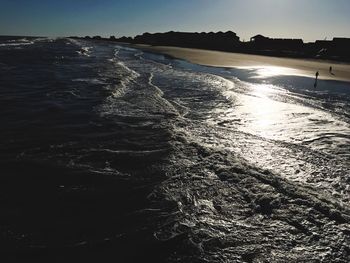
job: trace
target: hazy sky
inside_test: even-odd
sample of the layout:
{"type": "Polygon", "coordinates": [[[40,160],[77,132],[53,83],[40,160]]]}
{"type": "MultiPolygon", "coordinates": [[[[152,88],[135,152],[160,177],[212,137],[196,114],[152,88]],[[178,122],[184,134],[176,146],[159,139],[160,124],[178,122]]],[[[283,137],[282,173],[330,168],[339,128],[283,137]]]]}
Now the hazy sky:
{"type": "Polygon", "coordinates": [[[231,30],[235,32],[243,39],[247,40],[252,36],[258,33],[273,37],[300,37],[307,41],[317,39],[332,38],[336,36],[345,37],[350,37],[350,0],[0,0],[0,35],[31,35],[54,36],[81,35],[98,35],[108,36],[113,34],[117,36],[126,35],[131,36],[145,32],[184,31],[224,31],[231,30]]]}

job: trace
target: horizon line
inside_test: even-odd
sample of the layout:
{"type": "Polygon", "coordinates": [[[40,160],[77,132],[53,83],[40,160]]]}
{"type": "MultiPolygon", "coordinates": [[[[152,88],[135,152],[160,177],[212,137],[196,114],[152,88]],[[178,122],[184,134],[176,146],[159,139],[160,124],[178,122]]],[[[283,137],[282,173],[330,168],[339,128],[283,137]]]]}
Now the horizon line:
{"type": "Polygon", "coordinates": [[[73,34],[65,35],[57,35],[53,36],[45,35],[24,35],[0,34],[0,37],[36,37],[41,38],[39,37],[46,38],[63,38],[78,37],[82,38],[87,37],[87,36],[92,38],[93,37],[100,36],[101,38],[105,38],[107,39],[113,36],[117,38],[127,37],[128,38],[134,38],[137,36],[139,36],[147,33],[152,34],[178,33],[190,33],[195,34],[195,33],[199,34],[204,33],[224,33],[231,32],[235,33],[238,38],[239,36],[239,41],[242,42],[249,42],[252,37],[259,35],[272,39],[300,39],[305,43],[309,43],[319,41],[331,41],[335,39],[336,38],[345,38],[350,39],[350,35],[349,37],[343,36],[335,36],[330,38],[326,37],[324,39],[306,40],[302,39],[304,38],[284,37],[274,37],[266,36],[260,33],[258,33],[249,38],[250,39],[246,41],[243,37],[241,41],[241,38],[236,32],[231,30],[225,31],[200,31],[202,32],[194,31],[179,31],[172,30],[168,31],[162,32],[157,32],[149,31],[129,36],[124,35],[120,36],[119,36],[115,34],[106,34],[98,35],[94,34],[90,35],[83,34],[85,35],[71,35],[73,34]]]}

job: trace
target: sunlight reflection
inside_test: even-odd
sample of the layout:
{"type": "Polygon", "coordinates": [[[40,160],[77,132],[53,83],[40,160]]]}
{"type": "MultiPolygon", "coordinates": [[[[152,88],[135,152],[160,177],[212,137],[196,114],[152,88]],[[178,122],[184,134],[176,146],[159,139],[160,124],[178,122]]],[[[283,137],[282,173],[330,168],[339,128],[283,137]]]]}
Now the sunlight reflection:
{"type": "Polygon", "coordinates": [[[284,75],[303,75],[301,74],[303,73],[296,69],[285,67],[276,66],[272,66],[262,65],[264,66],[246,67],[239,67],[242,69],[251,69],[255,70],[256,76],[252,77],[255,78],[264,78],[277,76],[284,75]]]}
{"type": "Polygon", "coordinates": [[[243,98],[241,110],[247,113],[247,120],[246,124],[249,130],[254,130],[259,131],[260,135],[267,136],[271,131],[272,126],[276,125],[276,124],[281,122],[281,118],[283,118],[283,108],[281,104],[271,100],[267,97],[273,90],[267,85],[260,85],[258,86],[253,86],[253,89],[250,95],[252,95],[243,98]]]}
{"type": "Polygon", "coordinates": [[[246,95],[240,94],[238,97],[238,107],[231,111],[226,113],[227,119],[235,118],[241,120],[241,124],[240,129],[243,131],[259,135],[267,138],[282,139],[291,136],[290,132],[300,125],[295,122],[295,115],[304,110],[304,109],[292,104],[287,103],[276,100],[277,97],[286,96],[284,95],[288,92],[273,85],[265,84],[255,84],[249,86],[250,91],[245,94],[246,95]]]}
{"type": "Polygon", "coordinates": [[[316,166],[304,161],[304,147],[329,154],[338,153],[348,156],[348,152],[344,151],[349,143],[348,137],[350,125],[326,111],[312,105],[309,97],[304,97],[273,84],[266,84],[249,83],[237,81],[233,87],[229,86],[229,90],[223,94],[233,103],[225,107],[216,107],[213,111],[209,121],[216,126],[219,134],[217,139],[210,132],[210,142],[206,134],[205,142],[216,147],[238,152],[242,158],[259,167],[276,171],[292,181],[305,182],[314,178],[316,169],[325,170],[321,165],[316,166]]]}

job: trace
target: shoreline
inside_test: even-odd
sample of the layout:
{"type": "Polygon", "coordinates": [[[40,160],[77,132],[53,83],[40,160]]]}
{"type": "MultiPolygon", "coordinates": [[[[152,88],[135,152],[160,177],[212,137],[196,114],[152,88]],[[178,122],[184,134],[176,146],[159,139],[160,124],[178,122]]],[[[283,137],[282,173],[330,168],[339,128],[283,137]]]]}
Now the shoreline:
{"type": "Polygon", "coordinates": [[[165,46],[153,46],[137,44],[132,46],[139,49],[169,56],[177,59],[181,59],[192,63],[206,66],[230,68],[249,69],[253,69],[262,70],[266,73],[268,77],[281,75],[298,76],[313,78],[315,78],[316,71],[319,71],[319,79],[324,80],[328,80],[350,82],[350,64],[343,63],[332,61],[321,61],[309,59],[286,58],[247,54],[226,52],[221,51],[207,50],[188,48],[165,46]],[[332,74],[328,71],[331,65],[333,69],[332,74]]]}

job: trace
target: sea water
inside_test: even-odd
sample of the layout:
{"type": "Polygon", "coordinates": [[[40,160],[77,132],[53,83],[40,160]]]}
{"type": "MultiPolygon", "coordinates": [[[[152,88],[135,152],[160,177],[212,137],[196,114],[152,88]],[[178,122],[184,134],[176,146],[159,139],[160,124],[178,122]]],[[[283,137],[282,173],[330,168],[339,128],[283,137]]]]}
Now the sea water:
{"type": "Polygon", "coordinates": [[[348,262],[350,254],[350,83],[320,80],[316,89],[312,78],[270,74],[258,69],[219,68],[202,66],[110,42],[69,39],[23,38],[1,37],[0,42],[0,176],[1,202],[0,243],[8,252],[1,256],[7,259],[44,261],[53,258],[61,262],[116,259],[126,262],[136,262],[147,259],[159,262],[348,262]]]}

